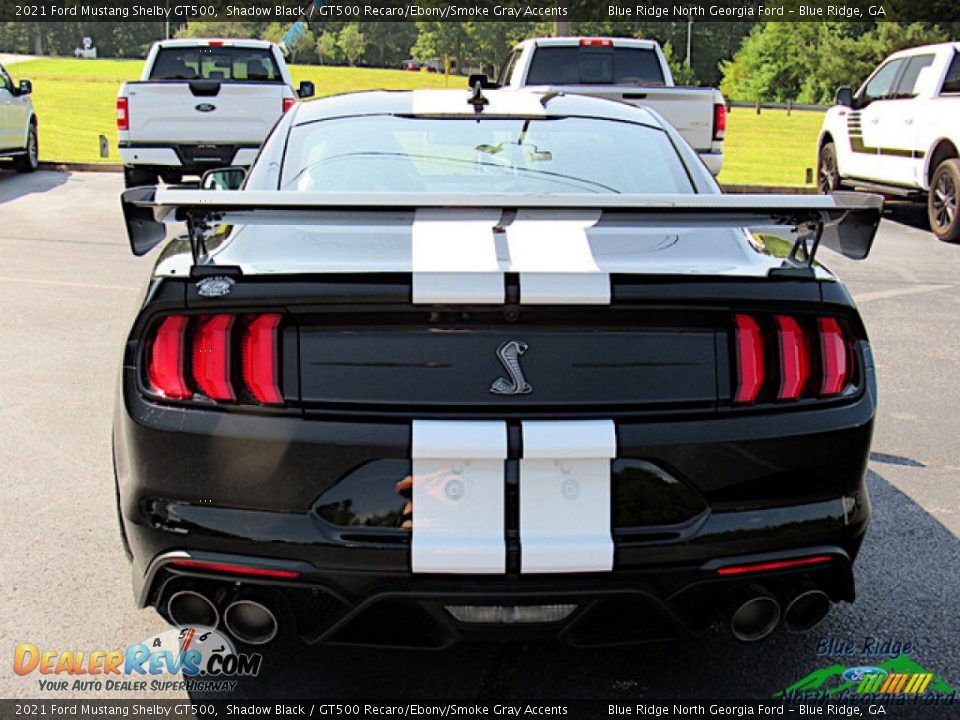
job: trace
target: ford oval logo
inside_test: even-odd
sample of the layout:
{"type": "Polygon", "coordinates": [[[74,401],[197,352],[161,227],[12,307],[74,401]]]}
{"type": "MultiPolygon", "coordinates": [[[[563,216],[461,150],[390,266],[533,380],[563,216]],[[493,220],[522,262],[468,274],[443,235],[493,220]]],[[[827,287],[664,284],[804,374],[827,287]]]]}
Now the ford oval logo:
{"type": "Polygon", "coordinates": [[[195,106],[195,109],[200,112],[210,112],[215,110],[216,106],[212,104],[208,103],[202,103],[195,106]]]}
{"type": "Polygon", "coordinates": [[[887,671],[881,668],[869,666],[849,667],[843,674],[843,678],[849,681],[856,682],[862,681],[865,675],[870,675],[877,674],[887,676],[887,671]]]}

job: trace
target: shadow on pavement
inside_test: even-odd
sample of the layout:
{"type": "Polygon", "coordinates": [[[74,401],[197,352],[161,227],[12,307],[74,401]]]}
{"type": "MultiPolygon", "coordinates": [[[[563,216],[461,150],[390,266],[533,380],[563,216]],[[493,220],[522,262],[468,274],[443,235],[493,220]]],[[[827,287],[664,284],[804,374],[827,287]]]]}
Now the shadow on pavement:
{"type": "Polygon", "coordinates": [[[18,173],[10,169],[6,165],[0,164],[0,203],[7,202],[30,194],[47,192],[66,183],[69,178],[69,173],[41,171],[30,173],[18,173]]]}
{"type": "Polygon", "coordinates": [[[926,203],[921,202],[909,202],[902,200],[886,199],[884,207],[884,216],[888,219],[930,233],[930,225],[928,220],[926,203]]]}
{"type": "MultiPolygon", "coordinates": [[[[512,698],[576,699],[603,698],[612,701],[632,699],[768,698],[820,667],[876,664],[887,657],[817,657],[817,642],[828,637],[854,642],[859,649],[868,637],[914,644],[911,658],[955,687],[960,687],[960,595],[956,589],[960,571],[960,540],[917,504],[876,473],[868,473],[874,516],[855,570],[859,597],[855,604],[838,604],[818,629],[792,636],[780,628],[766,640],[751,645],[736,642],[719,626],[700,639],[600,650],[576,650],[550,645],[515,644],[458,646],[443,652],[368,650],[277,644],[264,648],[263,670],[258,678],[240,680],[236,693],[222,698],[305,698],[372,700],[414,699],[505,700],[512,698]]],[[[217,696],[195,693],[193,699],[199,702],[217,696]]]]}

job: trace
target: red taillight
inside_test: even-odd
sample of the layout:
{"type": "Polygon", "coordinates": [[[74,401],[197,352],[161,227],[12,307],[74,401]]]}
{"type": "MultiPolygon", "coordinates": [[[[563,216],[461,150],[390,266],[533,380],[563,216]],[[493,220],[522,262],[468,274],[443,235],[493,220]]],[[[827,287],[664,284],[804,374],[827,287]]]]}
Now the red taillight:
{"type": "Polygon", "coordinates": [[[724,139],[725,135],[727,120],[727,110],[725,105],[721,103],[714,104],[713,129],[713,140],[717,141],[724,139]]]}
{"type": "Polygon", "coordinates": [[[716,573],[720,575],[732,575],[765,571],[777,570],[810,565],[828,563],[833,559],[827,555],[822,555],[790,560],[778,561],[735,566],[730,566],[717,569],[716,573]]]}
{"type": "Polygon", "coordinates": [[[818,324],[820,339],[822,375],[821,395],[834,395],[842,392],[846,385],[848,374],[848,352],[842,329],[835,318],[818,318],[818,324]]]}
{"type": "Polygon", "coordinates": [[[269,577],[291,579],[298,578],[301,574],[297,571],[280,570],[242,566],[219,563],[190,560],[174,560],[169,563],[174,566],[202,570],[269,577]]]}
{"type": "Polygon", "coordinates": [[[265,404],[279,404],[283,401],[279,386],[278,335],[277,329],[281,318],[279,314],[264,314],[256,317],[245,329],[241,345],[243,379],[248,389],[258,402],[265,404]]]}
{"type": "Polygon", "coordinates": [[[116,101],[116,115],[117,129],[123,131],[129,130],[128,98],[122,97],[118,97],[116,101]]]}
{"type": "Polygon", "coordinates": [[[296,102],[296,98],[283,98],[282,110],[284,114],[293,107],[296,102]]]}
{"type": "Polygon", "coordinates": [[[221,47],[225,45],[224,41],[218,40],[212,40],[207,43],[208,46],[213,47],[221,47]]]}
{"type": "Polygon", "coordinates": [[[192,359],[192,367],[194,380],[201,391],[210,398],[216,400],[235,400],[236,398],[230,379],[231,360],[230,355],[230,333],[235,319],[233,315],[219,314],[202,321],[193,336],[192,359]]]}
{"type": "Polygon", "coordinates": [[[187,316],[176,315],[167,317],[158,327],[148,352],[147,369],[147,378],[152,391],[160,397],[172,399],[185,399],[191,395],[184,376],[185,332],[187,321],[187,316]]]}
{"type": "Polygon", "coordinates": [[[780,387],[777,398],[782,400],[798,398],[806,386],[811,374],[810,352],[805,333],[794,318],[786,316],[776,316],[780,362],[780,387]]]}
{"type": "Polygon", "coordinates": [[[755,400],[760,390],[764,380],[764,362],[763,339],[759,327],[754,319],[746,315],[735,315],[738,374],[738,385],[735,396],[735,401],[739,403],[750,402],[755,400]]]}
{"type": "Polygon", "coordinates": [[[580,46],[591,47],[613,47],[613,41],[608,38],[581,38],[579,42],[580,46]]]}

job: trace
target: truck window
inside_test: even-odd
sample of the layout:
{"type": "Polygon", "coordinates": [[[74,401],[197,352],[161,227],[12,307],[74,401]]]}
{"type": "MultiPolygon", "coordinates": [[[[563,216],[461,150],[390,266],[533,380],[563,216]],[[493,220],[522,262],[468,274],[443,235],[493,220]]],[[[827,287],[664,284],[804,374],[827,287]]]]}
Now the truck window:
{"type": "Polygon", "coordinates": [[[651,48],[621,47],[595,47],[564,46],[560,47],[539,47],[535,50],[526,81],[527,85],[592,85],[596,84],[661,86],[665,84],[663,72],[656,52],[651,48]]]}
{"type": "Polygon", "coordinates": [[[941,93],[960,93],[960,53],[955,53],[942,86],[941,93]]]}
{"type": "Polygon", "coordinates": [[[867,82],[862,91],[860,99],[865,104],[875,100],[887,97],[891,92],[895,80],[906,59],[901,58],[889,62],[883,65],[867,82]]]}
{"type": "Polygon", "coordinates": [[[0,66],[0,90],[7,90],[12,93],[13,89],[13,81],[2,66],[0,66]]]}
{"type": "Polygon", "coordinates": [[[935,54],[924,54],[915,56],[910,58],[905,68],[900,80],[894,93],[895,97],[913,97],[916,95],[915,88],[918,77],[922,69],[931,65],[935,58],[935,54]]]}
{"type": "Polygon", "coordinates": [[[198,80],[203,79],[225,81],[275,82],[282,82],[280,70],[269,48],[217,47],[204,47],[166,47],[159,50],[150,75],[150,80],[198,80]]]}

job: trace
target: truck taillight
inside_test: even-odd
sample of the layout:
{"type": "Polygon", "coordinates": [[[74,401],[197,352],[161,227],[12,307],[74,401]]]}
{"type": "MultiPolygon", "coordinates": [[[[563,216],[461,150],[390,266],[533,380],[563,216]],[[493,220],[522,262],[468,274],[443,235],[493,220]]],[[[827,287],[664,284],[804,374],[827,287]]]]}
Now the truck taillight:
{"type": "Polygon", "coordinates": [[[123,131],[129,130],[128,98],[122,97],[118,97],[116,103],[116,115],[117,129],[123,131]]]}
{"type": "Polygon", "coordinates": [[[725,135],[727,119],[727,111],[726,106],[722,103],[716,103],[714,106],[713,131],[712,139],[716,141],[724,139],[725,135]]]}
{"type": "Polygon", "coordinates": [[[775,315],[772,322],[747,315],[739,314],[734,316],[735,391],[733,399],[736,404],[753,403],[759,401],[792,401],[804,398],[827,398],[837,396],[848,390],[854,380],[853,345],[842,324],[836,318],[824,317],[802,321],[790,316],[775,315]]]}
{"type": "Polygon", "coordinates": [[[612,47],[613,43],[612,39],[606,38],[581,38],[579,43],[581,47],[612,47]]]}
{"type": "Polygon", "coordinates": [[[296,98],[288,98],[283,98],[282,110],[284,114],[292,108],[296,102],[296,98]]]}
{"type": "Polygon", "coordinates": [[[236,402],[243,404],[283,405],[283,397],[280,385],[280,328],[282,315],[274,313],[246,315],[221,314],[197,316],[173,315],[165,317],[147,337],[144,354],[146,389],[148,394],[159,399],[197,401],[236,402]],[[234,348],[239,348],[239,363],[235,357],[234,348]]]}

